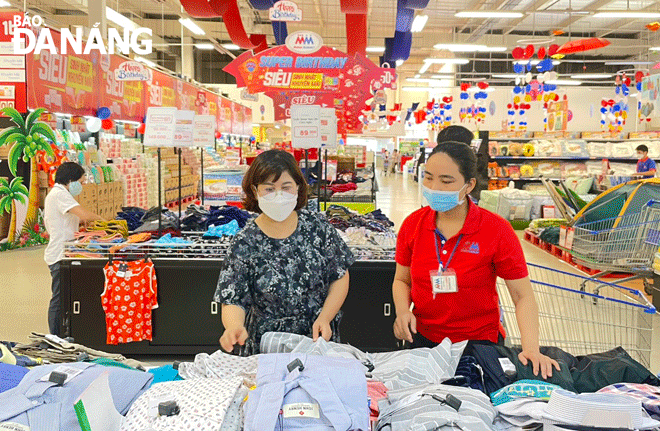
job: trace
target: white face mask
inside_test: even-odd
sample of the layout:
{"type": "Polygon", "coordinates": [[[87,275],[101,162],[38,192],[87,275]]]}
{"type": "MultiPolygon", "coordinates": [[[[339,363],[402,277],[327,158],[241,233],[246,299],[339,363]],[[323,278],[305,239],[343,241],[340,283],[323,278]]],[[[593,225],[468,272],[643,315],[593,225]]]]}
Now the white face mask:
{"type": "Polygon", "coordinates": [[[296,207],[299,196],[281,191],[276,192],[270,193],[264,196],[258,196],[259,207],[264,214],[276,222],[282,222],[288,218],[296,207]]]}

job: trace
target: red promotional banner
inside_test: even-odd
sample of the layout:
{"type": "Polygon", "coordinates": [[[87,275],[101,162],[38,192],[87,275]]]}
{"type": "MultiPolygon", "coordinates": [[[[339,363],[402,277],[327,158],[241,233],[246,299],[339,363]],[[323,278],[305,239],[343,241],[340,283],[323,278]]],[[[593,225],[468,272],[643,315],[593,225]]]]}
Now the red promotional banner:
{"type": "MultiPolygon", "coordinates": [[[[97,67],[100,55],[98,51],[94,50],[89,55],[63,54],[52,54],[47,50],[43,50],[38,54],[31,53],[27,55],[26,71],[30,81],[28,96],[28,107],[34,109],[42,107],[55,112],[62,112],[74,115],[94,115],[100,101],[97,67]]],[[[59,32],[51,31],[53,41],[58,53],[61,52],[59,32]]],[[[73,53],[73,48],[69,43],[67,51],[73,53]]]]}
{"type": "Polygon", "coordinates": [[[101,55],[100,63],[102,88],[100,102],[100,106],[108,107],[112,113],[112,118],[142,122],[143,118],[146,113],[144,99],[146,96],[145,89],[145,83],[141,81],[120,81],[116,79],[115,70],[119,69],[120,65],[129,60],[125,58],[115,55],[101,55]]]}
{"type": "Polygon", "coordinates": [[[237,103],[232,102],[232,133],[242,135],[244,134],[243,128],[244,118],[243,106],[237,103]]]}
{"type": "Polygon", "coordinates": [[[24,16],[22,12],[0,12],[0,109],[6,107],[13,107],[22,113],[27,112],[26,73],[26,55],[13,55],[13,45],[12,38],[14,31],[14,16],[19,16],[22,20],[24,16]]]}
{"type": "Polygon", "coordinates": [[[176,105],[175,89],[174,89],[176,79],[166,74],[154,70],[152,73],[152,81],[147,83],[145,92],[146,94],[146,107],[152,106],[161,107],[175,107],[176,105]]]}
{"type": "Polygon", "coordinates": [[[244,107],[245,122],[244,123],[244,134],[248,135],[252,135],[252,129],[253,131],[252,124],[252,109],[248,107],[244,107]]]}
{"type": "Polygon", "coordinates": [[[233,133],[232,130],[233,120],[232,122],[233,108],[233,104],[230,100],[223,97],[221,100],[221,113],[220,117],[222,122],[220,129],[221,133],[233,133]]]}
{"type": "Polygon", "coordinates": [[[177,79],[176,84],[176,105],[178,109],[183,110],[195,110],[195,103],[198,97],[199,88],[189,83],[177,79]]]}

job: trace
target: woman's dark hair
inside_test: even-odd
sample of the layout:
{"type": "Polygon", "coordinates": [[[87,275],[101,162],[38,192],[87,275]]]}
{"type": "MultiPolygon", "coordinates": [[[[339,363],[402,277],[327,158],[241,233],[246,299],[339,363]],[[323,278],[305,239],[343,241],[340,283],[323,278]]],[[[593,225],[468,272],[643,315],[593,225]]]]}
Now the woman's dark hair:
{"type": "Polygon", "coordinates": [[[288,172],[297,184],[298,188],[298,200],[296,210],[303,208],[307,205],[307,184],[299,167],[293,155],[283,150],[269,150],[258,155],[251,165],[243,180],[242,186],[245,196],[243,203],[246,210],[261,213],[258,203],[258,199],[254,190],[261,184],[271,181],[275,182],[279,180],[281,176],[284,172],[288,172]]]}
{"type": "Polygon", "coordinates": [[[78,164],[74,162],[65,162],[57,169],[55,177],[55,183],[61,184],[66,186],[73,181],[77,181],[81,179],[85,173],[84,169],[78,164]]]}
{"type": "Polygon", "coordinates": [[[437,136],[437,143],[439,144],[443,142],[461,142],[469,146],[474,138],[474,133],[462,126],[458,125],[451,125],[444,129],[439,132],[437,136]]]}
{"type": "Polygon", "coordinates": [[[464,143],[460,142],[449,141],[439,143],[433,150],[428,160],[435,155],[441,153],[448,155],[458,166],[461,174],[466,182],[473,178],[477,179],[477,160],[474,152],[471,147],[464,143]]]}

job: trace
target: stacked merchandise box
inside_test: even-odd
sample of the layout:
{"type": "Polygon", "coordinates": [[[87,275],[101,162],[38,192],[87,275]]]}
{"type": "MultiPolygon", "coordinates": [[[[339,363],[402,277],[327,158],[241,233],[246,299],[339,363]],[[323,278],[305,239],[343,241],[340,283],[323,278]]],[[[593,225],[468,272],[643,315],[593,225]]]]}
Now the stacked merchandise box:
{"type": "Polygon", "coordinates": [[[355,164],[357,168],[365,168],[367,161],[367,147],[363,145],[345,145],[344,150],[345,155],[349,157],[353,157],[355,160],[355,164]]]}

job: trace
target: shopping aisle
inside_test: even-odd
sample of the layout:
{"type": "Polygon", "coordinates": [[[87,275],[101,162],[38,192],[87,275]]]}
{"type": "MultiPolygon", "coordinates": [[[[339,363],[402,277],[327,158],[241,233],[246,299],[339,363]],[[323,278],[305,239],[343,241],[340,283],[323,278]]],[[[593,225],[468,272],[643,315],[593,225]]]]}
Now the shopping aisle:
{"type": "MultiPolygon", "coordinates": [[[[5,340],[23,341],[31,331],[47,331],[47,321],[46,316],[50,294],[50,275],[47,267],[43,260],[43,248],[31,248],[2,253],[0,268],[0,288],[5,306],[0,307],[0,339],[5,340]]],[[[397,231],[406,217],[420,207],[419,185],[410,178],[401,174],[385,176],[379,174],[378,178],[380,190],[377,197],[378,206],[395,223],[397,231]]],[[[522,241],[522,245],[528,262],[574,273],[578,273],[574,268],[554,258],[532,245],[522,241]]],[[[651,371],[660,371],[660,318],[656,315],[654,319],[653,350],[651,361],[651,371]]],[[[522,231],[518,234],[522,238],[522,231]]]]}

